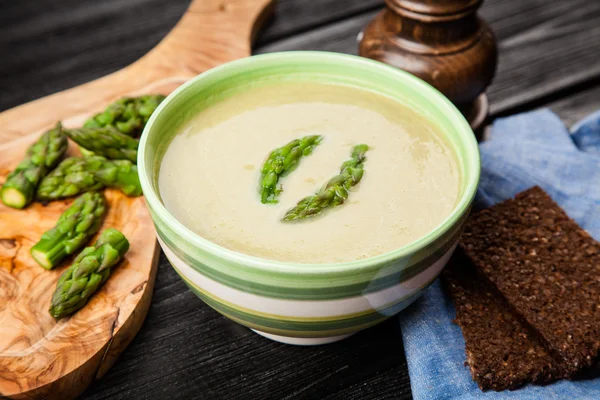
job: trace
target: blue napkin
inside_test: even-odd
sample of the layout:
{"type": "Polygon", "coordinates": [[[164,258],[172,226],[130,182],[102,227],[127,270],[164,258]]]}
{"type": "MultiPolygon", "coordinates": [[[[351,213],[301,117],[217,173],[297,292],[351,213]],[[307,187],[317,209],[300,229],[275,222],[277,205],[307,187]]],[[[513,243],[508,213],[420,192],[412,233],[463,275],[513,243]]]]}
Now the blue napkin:
{"type": "MultiPolygon", "coordinates": [[[[539,185],[575,220],[596,239],[600,241],[600,111],[591,115],[574,126],[570,132],[555,114],[547,108],[498,120],[494,123],[491,140],[481,144],[482,169],[481,180],[476,199],[475,207],[486,207],[509,198],[534,185],[539,185]]],[[[527,386],[516,391],[492,392],[482,392],[472,380],[468,367],[464,365],[466,359],[464,340],[459,327],[452,322],[455,312],[450,300],[443,295],[438,279],[424,294],[421,298],[399,316],[414,400],[435,399],[600,399],[600,378],[578,382],[563,380],[547,386],[527,386]]]]}

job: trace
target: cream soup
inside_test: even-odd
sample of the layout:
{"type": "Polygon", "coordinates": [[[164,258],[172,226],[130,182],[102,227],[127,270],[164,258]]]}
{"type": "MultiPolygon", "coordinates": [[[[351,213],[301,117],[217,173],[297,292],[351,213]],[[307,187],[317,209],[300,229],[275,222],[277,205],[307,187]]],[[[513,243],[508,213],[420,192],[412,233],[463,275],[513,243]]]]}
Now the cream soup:
{"type": "Polygon", "coordinates": [[[252,86],[216,101],[185,124],[169,145],[162,160],[158,180],[160,195],[167,209],[183,224],[202,237],[231,250],[266,259],[300,263],[322,263],[345,262],[374,256],[391,251],[416,240],[430,232],[450,214],[458,199],[460,176],[454,154],[435,126],[412,109],[384,96],[356,88],[322,83],[279,83],[252,86]],[[298,222],[281,222],[282,216],[301,199],[314,193],[333,176],[337,175],[343,162],[349,158],[353,146],[362,143],[369,145],[362,181],[351,190],[347,202],[316,217],[298,222]],[[303,157],[295,170],[279,181],[283,189],[276,204],[262,204],[259,195],[260,169],[271,151],[306,135],[323,135],[323,140],[309,156],[303,157]]]}

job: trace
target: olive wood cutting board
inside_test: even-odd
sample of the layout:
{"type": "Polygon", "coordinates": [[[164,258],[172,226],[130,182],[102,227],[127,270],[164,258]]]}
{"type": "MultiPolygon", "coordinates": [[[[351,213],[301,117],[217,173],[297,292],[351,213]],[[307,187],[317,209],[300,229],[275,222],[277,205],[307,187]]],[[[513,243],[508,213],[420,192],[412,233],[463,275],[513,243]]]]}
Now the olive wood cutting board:
{"type": "MultiPolygon", "coordinates": [[[[93,379],[102,377],[137,333],[149,309],[155,279],[158,250],[154,228],[142,197],[129,198],[117,191],[106,190],[109,210],[102,229],[114,227],[122,231],[130,241],[131,247],[124,260],[114,271],[111,277],[86,306],[71,317],[56,321],[47,312],[58,277],[69,262],[49,272],[36,264],[29,255],[30,247],[37,242],[44,231],[50,229],[72,200],[53,202],[45,206],[35,202],[24,210],[11,209],[0,203],[0,398],[28,399],[32,398],[69,399],[80,395],[93,379]]],[[[167,94],[191,77],[225,62],[250,55],[252,40],[258,28],[271,12],[273,0],[195,0],[175,27],[152,51],[133,64],[117,72],[89,83],[19,106],[0,114],[0,185],[23,157],[27,147],[60,119],[66,127],[76,127],[120,97],[156,93],[167,94]]],[[[71,145],[68,154],[77,155],[76,147],[71,145]]]]}

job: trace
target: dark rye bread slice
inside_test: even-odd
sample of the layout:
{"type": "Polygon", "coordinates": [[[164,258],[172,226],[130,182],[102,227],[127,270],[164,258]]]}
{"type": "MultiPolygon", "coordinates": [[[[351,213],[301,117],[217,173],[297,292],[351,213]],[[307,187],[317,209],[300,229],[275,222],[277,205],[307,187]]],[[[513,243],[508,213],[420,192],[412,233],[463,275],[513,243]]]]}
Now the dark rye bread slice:
{"type": "Polygon", "coordinates": [[[475,266],[495,287],[506,299],[513,310],[537,332],[545,347],[557,357],[570,374],[592,365],[597,358],[600,347],[600,245],[582,229],[539,187],[534,187],[509,200],[473,215],[467,225],[461,239],[460,246],[475,266]]]}
{"type": "Polygon", "coordinates": [[[468,261],[459,259],[456,255],[442,274],[446,290],[454,303],[456,311],[456,323],[460,326],[465,340],[467,361],[472,377],[482,390],[491,389],[497,391],[518,388],[528,383],[546,384],[566,376],[566,371],[560,367],[535,336],[517,317],[512,314],[505,301],[490,285],[485,279],[477,275],[468,261]]]}

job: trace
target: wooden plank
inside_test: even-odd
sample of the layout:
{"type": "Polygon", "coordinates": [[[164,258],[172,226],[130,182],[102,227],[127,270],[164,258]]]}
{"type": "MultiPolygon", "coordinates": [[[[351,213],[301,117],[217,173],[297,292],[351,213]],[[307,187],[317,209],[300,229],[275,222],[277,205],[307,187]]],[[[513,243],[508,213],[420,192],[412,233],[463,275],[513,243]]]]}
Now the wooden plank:
{"type": "MultiPolygon", "coordinates": [[[[530,103],[521,108],[518,112],[525,112],[545,107],[548,107],[558,115],[568,128],[575,123],[592,113],[600,109],[600,79],[596,78],[591,81],[576,85],[563,92],[558,92],[530,103]]],[[[507,113],[498,115],[497,117],[504,117],[511,114],[507,113]]]]}
{"type": "MultiPolygon", "coordinates": [[[[514,111],[541,97],[600,76],[600,58],[596,49],[600,49],[600,1],[576,0],[567,2],[538,0],[530,3],[531,8],[525,12],[519,12],[496,19],[490,17],[494,29],[496,24],[500,25],[499,31],[504,35],[508,30],[505,20],[513,18],[520,22],[511,27],[519,30],[499,40],[500,58],[496,78],[488,91],[492,115],[514,111]]],[[[511,0],[513,4],[521,3],[521,0],[511,0]]],[[[503,9],[499,7],[491,11],[503,9]]],[[[505,12],[509,9],[507,3],[505,12]]],[[[484,16],[487,11],[484,7],[484,16]]]]}
{"type": "Polygon", "coordinates": [[[305,399],[309,398],[330,399],[410,399],[410,391],[398,321],[394,319],[340,342],[325,346],[309,347],[288,346],[265,339],[244,328],[227,320],[208,307],[191,292],[173,270],[163,254],[160,260],[154,297],[145,325],[113,369],[86,393],[85,399],[138,399],[183,398],[272,399],[305,399]]]}
{"type": "Polygon", "coordinates": [[[580,120],[593,112],[600,110],[600,82],[596,82],[596,85],[588,89],[562,99],[543,105],[549,107],[557,113],[565,123],[569,127],[580,120]]]}
{"type": "MultiPolygon", "coordinates": [[[[600,58],[594,50],[600,48],[600,1],[574,0],[569,2],[540,0],[489,0],[482,6],[482,15],[488,20],[498,37],[500,53],[498,70],[494,82],[488,89],[492,116],[509,112],[515,112],[542,97],[600,76],[600,58]]],[[[269,43],[256,49],[257,53],[287,50],[325,50],[356,54],[356,36],[376,12],[368,12],[304,34],[269,43]]]]}
{"type": "Polygon", "coordinates": [[[256,47],[254,51],[257,54],[280,51],[299,50],[317,50],[337,52],[352,54],[357,54],[357,36],[363,28],[375,15],[379,11],[371,11],[324,27],[307,32],[301,35],[293,36],[264,45],[256,47]]]}
{"type": "Polygon", "coordinates": [[[488,23],[492,25],[495,34],[499,42],[519,34],[556,17],[557,13],[563,13],[570,8],[579,4],[584,4],[587,0],[581,1],[576,0],[566,4],[562,1],[558,0],[528,0],[524,1],[514,0],[484,0],[483,6],[480,8],[479,13],[488,23]]]}
{"type": "MultiPolygon", "coordinates": [[[[0,110],[89,80],[127,65],[150,49],[168,32],[188,5],[189,0],[139,0],[124,2],[117,0],[93,1],[61,0],[59,7],[52,0],[41,0],[34,2],[11,2],[4,8],[0,18],[0,45],[3,53],[10,54],[0,66],[0,110]]],[[[489,90],[493,115],[509,112],[540,97],[600,75],[600,60],[591,49],[600,48],[600,3],[587,0],[574,0],[569,2],[540,0],[487,0],[480,12],[491,24],[499,39],[501,56],[496,80],[489,90]]],[[[276,18],[259,41],[257,52],[302,49],[314,49],[356,53],[356,35],[374,14],[374,10],[383,3],[379,0],[347,1],[340,8],[335,0],[280,0],[276,18]],[[322,28],[287,38],[317,26],[322,28]],[[321,25],[341,19],[338,23],[328,26],[321,25]]]]}
{"type": "Polygon", "coordinates": [[[293,35],[301,35],[310,30],[330,24],[334,22],[371,11],[378,10],[384,6],[384,0],[344,0],[342,7],[339,0],[278,0],[274,17],[272,22],[260,35],[257,41],[257,45],[261,46],[293,35]]]}
{"type": "MultiPolygon", "coordinates": [[[[84,83],[120,69],[137,60],[157,44],[172,28],[189,5],[190,0],[99,0],[30,0],[3,4],[0,16],[0,54],[11,56],[2,58],[0,68],[0,111],[37,98],[84,83]]],[[[345,0],[342,8],[339,0],[279,0],[275,18],[259,38],[260,43],[264,44],[326,24],[382,6],[383,0],[345,0]]]]}
{"type": "Polygon", "coordinates": [[[183,14],[191,0],[141,0],[127,1],[117,0],[87,1],[75,0],[35,0],[35,1],[4,2],[0,14],[0,52],[3,56],[0,68],[0,111],[49,94],[85,83],[129,65],[151,49],[168,33],[183,14]]]}

